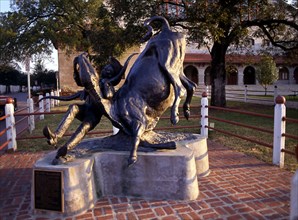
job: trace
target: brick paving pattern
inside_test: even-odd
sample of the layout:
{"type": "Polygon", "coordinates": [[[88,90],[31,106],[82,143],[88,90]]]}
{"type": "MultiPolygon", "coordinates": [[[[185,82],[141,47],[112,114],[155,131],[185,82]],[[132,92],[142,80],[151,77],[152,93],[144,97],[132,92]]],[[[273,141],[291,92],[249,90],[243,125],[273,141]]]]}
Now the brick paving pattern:
{"type": "MultiPolygon", "coordinates": [[[[262,162],[252,157],[231,150],[211,141],[208,141],[210,167],[211,171],[209,177],[200,178],[199,183],[200,196],[195,201],[154,200],[125,197],[103,197],[98,200],[94,208],[81,215],[65,218],[66,220],[81,219],[90,219],[107,220],[111,219],[130,220],[160,219],[164,220],[187,219],[274,219],[288,219],[290,211],[290,188],[292,173],[262,162]]],[[[36,160],[44,155],[44,152],[34,153],[17,152],[10,154],[5,154],[0,156],[0,220],[9,219],[34,219],[41,220],[46,218],[32,215],[32,211],[30,205],[31,195],[31,191],[32,166],[36,160]]]]}

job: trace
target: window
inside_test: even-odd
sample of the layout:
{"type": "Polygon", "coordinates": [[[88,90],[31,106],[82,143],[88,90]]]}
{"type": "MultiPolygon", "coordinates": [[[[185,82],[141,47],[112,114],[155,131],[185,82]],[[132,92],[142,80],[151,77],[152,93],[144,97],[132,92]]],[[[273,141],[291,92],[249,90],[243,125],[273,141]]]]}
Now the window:
{"type": "Polygon", "coordinates": [[[262,44],[263,47],[266,47],[270,46],[270,41],[266,39],[263,39],[262,44]]]}
{"type": "Polygon", "coordinates": [[[246,40],[246,44],[249,46],[251,46],[255,45],[255,42],[253,38],[249,38],[246,40]]]}
{"type": "Polygon", "coordinates": [[[279,80],[289,80],[289,70],[285,67],[280,67],[279,70],[279,80]]]}
{"type": "Polygon", "coordinates": [[[179,5],[183,5],[182,1],[180,0],[169,0],[164,2],[166,3],[164,4],[162,4],[161,9],[163,13],[170,17],[177,17],[184,18],[185,16],[185,8],[182,6],[179,5]]]}

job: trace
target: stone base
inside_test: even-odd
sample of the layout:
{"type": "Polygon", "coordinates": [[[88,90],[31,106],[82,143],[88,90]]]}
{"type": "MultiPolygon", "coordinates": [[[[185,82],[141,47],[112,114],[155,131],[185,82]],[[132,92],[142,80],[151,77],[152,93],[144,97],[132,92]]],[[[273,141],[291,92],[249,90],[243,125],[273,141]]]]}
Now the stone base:
{"type": "Polygon", "coordinates": [[[177,150],[171,150],[145,153],[140,151],[138,154],[138,159],[137,163],[130,167],[127,167],[127,160],[129,153],[119,152],[114,152],[96,153],[94,156],[95,160],[94,165],[94,170],[99,191],[98,194],[104,195],[125,196],[129,196],[146,198],[159,199],[190,200],[197,199],[199,192],[195,162],[193,151],[185,146],[178,145],[177,150]]]}
{"type": "Polygon", "coordinates": [[[291,186],[291,197],[290,214],[290,220],[297,220],[298,218],[298,170],[297,170],[292,179],[291,186]]]}
{"type": "Polygon", "coordinates": [[[177,149],[173,150],[139,150],[137,163],[127,168],[128,151],[109,150],[107,146],[100,148],[97,143],[104,138],[99,138],[86,140],[79,145],[84,146],[92,147],[92,153],[82,153],[80,149],[81,155],[73,161],[62,165],[52,166],[51,162],[57,152],[50,153],[43,158],[37,161],[32,170],[59,171],[63,172],[64,197],[63,212],[56,212],[48,210],[43,210],[35,209],[34,200],[34,184],[32,184],[32,204],[35,214],[44,214],[48,216],[69,216],[79,214],[93,207],[97,199],[97,196],[104,196],[108,195],[117,196],[128,196],[157,199],[186,200],[193,200],[197,198],[199,194],[198,177],[209,175],[209,167],[206,138],[203,138],[198,135],[192,135],[193,137],[188,140],[177,141],[177,149]],[[93,150],[96,145],[96,151],[93,150]]]}
{"type": "MultiPolygon", "coordinates": [[[[57,152],[51,152],[41,159],[36,162],[33,168],[33,180],[31,198],[32,206],[36,215],[45,215],[50,217],[52,216],[54,217],[58,215],[67,216],[79,214],[84,212],[89,209],[94,207],[94,205],[97,200],[96,190],[96,186],[94,181],[94,177],[93,166],[94,160],[92,157],[86,158],[79,158],[72,162],[65,164],[57,166],[50,165],[57,152]],[[47,210],[35,209],[35,205],[34,180],[34,171],[43,171],[58,172],[62,172],[62,195],[63,199],[61,212],[47,210]]],[[[54,188],[57,187],[49,184],[50,183],[45,183],[44,187],[54,188]]]]}
{"type": "Polygon", "coordinates": [[[207,143],[207,138],[202,137],[198,135],[197,135],[196,139],[192,140],[188,140],[180,142],[190,149],[193,150],[195,159],[197,174],[199,178],[208,176],[210,174],[209,165],[209,161],[207,143]]]}

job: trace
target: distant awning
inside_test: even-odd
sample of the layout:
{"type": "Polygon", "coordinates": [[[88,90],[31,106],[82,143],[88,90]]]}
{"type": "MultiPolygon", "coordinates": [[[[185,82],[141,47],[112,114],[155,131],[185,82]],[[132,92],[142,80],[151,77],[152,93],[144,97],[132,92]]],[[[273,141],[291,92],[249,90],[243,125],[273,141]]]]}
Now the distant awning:
{"type": "MultiPolygon", "coordinates": [[[[226,61],[227,63],[236,64],[250,64],[257,63],[260,61],[261,57],[260,55],[233,55],[229,54],[227,55],[226,56],[226,61]]],[[[185,56],[184,62],[187,63],[191,63],[210,64],[211,62],[211,58],[210,54],[187,53],[186,53],[185,56]]],[[[274,58],[276,62],[278,65],[285,64],[288,62],[287,57],[283,56],[279,56],[274,58]]]]}

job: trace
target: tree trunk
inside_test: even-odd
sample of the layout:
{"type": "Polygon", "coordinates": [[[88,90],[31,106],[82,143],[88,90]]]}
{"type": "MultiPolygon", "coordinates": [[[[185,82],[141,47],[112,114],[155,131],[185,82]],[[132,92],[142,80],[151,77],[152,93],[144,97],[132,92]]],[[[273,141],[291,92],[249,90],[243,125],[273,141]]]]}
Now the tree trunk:
{"type": "Polygon", "coordinates": [[[214,43],[214,44],[211,51],[211,59],[212,57],[211,66],[211,84],[212,88],[211,93],[211,105],[214,106],[225,107],[226,105],[226,97],[225,90],[226,80],[225,61],[225,57],[227,48],[224,44],[220,43],[214,43]]]}
{"type": "Polygon", "coordinates": [[[7,94],[11,93],[10,89],[10,85],[6,85],[6,89],[5,94],[7,94]]]}

